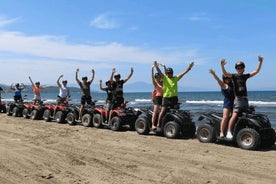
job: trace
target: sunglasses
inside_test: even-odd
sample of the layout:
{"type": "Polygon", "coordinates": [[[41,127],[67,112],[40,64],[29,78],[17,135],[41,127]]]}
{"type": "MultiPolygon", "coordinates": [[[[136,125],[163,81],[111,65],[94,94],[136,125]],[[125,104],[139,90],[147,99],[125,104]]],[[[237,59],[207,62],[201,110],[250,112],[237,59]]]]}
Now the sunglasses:
{"type": "Polygon", "coordinates": [[[239,66],[239,65],[235,68],[240,69],[244,69],[244,67],[243,66],[239,66]]]}

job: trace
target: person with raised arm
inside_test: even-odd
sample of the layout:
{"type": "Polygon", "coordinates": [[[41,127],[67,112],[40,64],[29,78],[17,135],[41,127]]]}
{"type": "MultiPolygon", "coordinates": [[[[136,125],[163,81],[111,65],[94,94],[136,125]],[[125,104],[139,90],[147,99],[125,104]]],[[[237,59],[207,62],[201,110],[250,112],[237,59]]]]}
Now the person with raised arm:
{"type": "Polygon", "coordinates": [[[116,71],[114,67],[112,70],[111,79],[110,77],[111,84],[114,88],[113,105],[113,109],[119,106],[123,103],[124,103],[123,89],[123,85],[132,77],[134,69],[131,66],[131,70],[130,74],[124,79],[121,79],[121,75],[119,74],[115,74],[116,71]],[[113,79],[114,76],[115,82],[113,79]]]}
{"type": "Polygon", "coordinates": [[[57,97],[57,102],[58,104],[62,103],[70,97],[70,90],[67,86],[67,82],[68,84],[67,80],[62,80],[62,83],[60,83],[60,79],[64,76],[62,75],[60,75],[57,80],[57,82],[56,82],[59,89],[59,93],[57,97]]]}
{"type": "Polygon", "coordinates": [[[224,132],[228,124],[230,118],[232,114],[233,108],[234,99],[233,86],[230,78],[223,75],[222,78],[224,80],[219,79],[219,77],[218,77],[213,69],[210,69],[209,71],[213,76],[214,78],[218,83],[221,88],[221,93],[222,93],[224,97],[223,106],[223,117],[220,124],[220,138],[223,138],[224,136],[224,132]]]}
{"type": "Polygon", "coordinates": [[[237,118],[239,114],[245,111],[249,108],[248,99],[247,88],[246,83],[247,79],[252,77],[259,73],[260,70],[263,62],[263,57],[258,55],[258,59],[259,63],[256,69],[250,73],[248,73],[244,74],[245,66],[245,64],[241,61],[236,62],[235,67],[237,73],[228,73],[225,69],[226,62],[225,59],[221,60],[221,65],[222,71],[224,75],[231,78],[233,82],[233,88],[235,97],[234,104],[233,113],[229,121],[227,134],[226,138],[231,140],[233,137],[232,133],[233,127],[237,118]]]}
{"type": "Polygon", "coordinates": [[[169,67],[170,68],[166,68],[165,74],[160,70],[159,65],[157,61],[154,61],[154,65],[156,68],[163,82],[163,95],[161,112],[159,113],[157,127],[160,128],[162,119],[165,113],[167,108],[170,106],[178,106],[178,82],[183,76],[189,72],[194,65],[194,62],[190,63],[188,67],[182,72],[179,74],[174,76],[173,73],[173,69],[169,67]]]}
{"type": "Polygon", "coordinates": [[[79,117],[79,122],[82,118],[82,116],[84,109],[85,104],[91,105],[92,103],[92,99],[90,91],[90,86],[92,83],[94,79],[95,73],[94,69],[91,70],[92,75],[90,80],[88,80],[87,76],[82,77],[82,81],[80,81],[78,77],[79,69],[78,67],[76,70],[75,78],[81,89],[81,103],[79,117]]]}
{"type": "Polygon", "coordinates": [[[14,90],[14,102],[21,102],[23,101],[21,92],[26,88],[24,84],[22,83],[21,82],[21,87],[19,83],[17,83],[14,85],[13,86],[13,82],[10,87],[11,90],[14,90]]]}
{"type": "Polygon", "coordinates": [[[42,101],[41,102],[41,97],[40,95],[42,90],[48,88],[52,86],[41,86],[39,81],[38,81],[34,83],[29,75],[29,79],[32,85],[32,87],[34,95],[33,103],[35,104],[37,103],[41,103],[42,101]]]}

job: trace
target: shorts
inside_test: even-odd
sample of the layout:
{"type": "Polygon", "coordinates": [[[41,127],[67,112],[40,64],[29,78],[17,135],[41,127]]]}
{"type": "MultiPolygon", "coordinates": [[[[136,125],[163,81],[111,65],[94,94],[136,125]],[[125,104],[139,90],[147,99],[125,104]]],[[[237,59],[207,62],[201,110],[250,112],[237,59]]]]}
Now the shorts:
{"type": "Polygon", "coordinates": [[[90,96],[82,96],[81,99],[81,105],[85,105],[86,102],[89,106],[90,105],[92,104],[92,97],[90,96]]]}
{"type": "Polygon", "coordinates": [[[240,113],[243,112],[247,111],[249,107],[248,100],[248,98],[235,98],[234,102],[234,106],[233,111],[236,112],[240,113]]]}
{"type": "Polygon", "coordinates": [[[124,98],[122,97],[117,97],[117,98],[113,100],[112,110],[113,109],[117,107],[121,106],[122,103],[124,103],[124,98]]]}
{"type": "Polygon", "coordinates": [[[14,96],[14,101],[17,102],[22,102],[23,101],[22,96],[14,96]]]}
{"type": "Polygon", "coordinates": [[[162,98],[164,97],[160,96],[155,96],[154,101],[153,99],[153,104],[156,105],[162,105],[162,98]]]}
{"type": "Polygon", "coordinates": [[[170,98],[166,97],[163,97],[162,102],[162,107],[170,107],[175,108],[173,107],[178,106],[178,97],[176,96],[172,97],[168,97],[170,98]]]}

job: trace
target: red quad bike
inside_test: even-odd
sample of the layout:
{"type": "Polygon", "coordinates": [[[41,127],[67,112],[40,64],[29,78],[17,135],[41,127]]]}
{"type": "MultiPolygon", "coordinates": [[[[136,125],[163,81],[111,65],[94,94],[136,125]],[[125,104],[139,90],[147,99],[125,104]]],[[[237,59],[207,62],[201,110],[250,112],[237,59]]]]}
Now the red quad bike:
{"type": "Polygon", "coordinates": [[[135,120],[136,120],[138,116],[140,111],[138,111],[132,107],[126,107],[126,103],[128,102],[124,102],[120,106],[116,108],[111,110],[110,114],[111,118],[109,123],[106,119],[106,115],[107,111],[105,110],[104,106],[98,106],[94,108],[93,125],[94,127],[98,128],[107,127],[114,131],[118,131],[121,130],[124,125],[128,125],[130,129],[131,130],[135,130],[135,120]]]}
{"type": "Polygon", "coordinates": [[[35,120],[43,119],[42,118],[42,116],[45,108],[43,104],[43,101],[35,101],[32,103],[24,103],[24,108],[22,112],[22,116],[27,119],[28,118],[35,120]]]}
{"type": "Polygon", "coordinates": [[[45,109],[43,114],[43,118],[46,122],[50,122],[53,118],[57,123],[65,123],[66,116],[69,111],[69,107],[68,102],[66,99],[63,103],[55,104],[45,104],[45,109]]]}
{"type": "Polygon", "coordinates": [[[6,102],[4,101],[2,101],[1,92],[1,87],[0,90],[0,112],[2,113],[6,113],[6,102]]]}

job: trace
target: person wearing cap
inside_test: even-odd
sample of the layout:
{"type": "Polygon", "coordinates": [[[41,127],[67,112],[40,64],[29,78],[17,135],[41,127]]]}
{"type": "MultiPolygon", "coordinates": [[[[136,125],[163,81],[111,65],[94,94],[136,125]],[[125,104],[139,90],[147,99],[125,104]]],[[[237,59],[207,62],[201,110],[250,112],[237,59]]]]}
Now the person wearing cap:
{"type": "Polygon", "coordinates": [[[111,78],[110,77],[111,84],[114,88],[113,105],[113,109],[119,106],[123,103],[124,103],[123,91],[123,87],[124,83],[125,83],[132,77],[133,73],[133,67],[131,67],[131,71],[130,73],[125,79],[121,79],[121,75],[119,74],[115,74],[116,71],[115,68],[112,69],[111,78]],[[114,82],[113,77],[113,75],[115,80],[114,82]]]}
{"type": "Polygon", "coordinates": [[[23,89],[24,90],[26,88],[24,84],[22,83],[21,82],[21,87],[19,83],[17,83],[14,85],[13,86],[13,82],[10,87],[11,90],[14,90],[14,102],[21,102],[23,101],[21,93],[23,89]]]}
{"type": "Polygon", "coordinates": [[[234,103],[233,113],[229,121],[227,134],[226,137],[228,139],[232,139],[233,137],[232,133],[233,127],[237,118],[240,113],[246,111],[249,107],[247,95],[247,88],[246,83],[247,79],[252,77],[259,73],[260,70],[263,62],[263,57],[258,55],[258,59],[259,63],[256,69],[250,73],[248,73],[244,74],[245,65],[242,61],[238,61],[235,65],[235,70],[236,68],[237,73],[228,73],[225,69],[226,62],[224,58],[221,61],[221,65],[222,71],[224,75],[231,78],[233,82],[233,86],[235,98],[234,103]]]}
{"type": "Polygon", "coordinates": [[[81,103],[79,116],[79,120],[81,120],[84,109],[84,105],[87,103],[89,105],[93,104],[92,103],[92,99],[90,91],[90,87],[94,79],[95,73],[94,69],[91,70],[92,75],[90,80],[88,80],[87,76],[82,77],[82,81],[79,80],[78,77],[79,68],[77,68],[75,78],[80,87],[82,92],[81,95],[81,103]]]}
{"type": "Polygon", "coordinates": [[[39,81],[38,81],[34,83],[29,75],[29,79],[32,85],[32,87],[34,95],[33,104],[40,103],[41,103],[41,98],[40,94],[43,89],[51,87],[52,86],[41,86],[39,81]]]}
{"type": "MultiPolygon", "coordinates": [[[[154,69],[155,67],[153,63],[152,67],[151,74],[152,81],[154,88],[152,92],[152,99],[154,106],[153,106],[152,123],[152,130],[155,131],[156,129],[156,120],[158,119],[158,115],[159,109],[160,108],[162,104],[163,92],[163,86],[162,81],[158,72],[154,74],[154,69]]],[[[165,64],[164,66],[163,64],[164,70],[166,70],[165,64]]]]}
{"type": "Polygon", "coordinates": [[[62,103],[70,97],[70,90],[67,86],[67,82],[68,84],[67,80],[63,80],[61,85],[60,80],[63,76],[64,75],[60,75],[57,80],[57,85],[59,89],[59,93],[57,97],[57,102],[58,104],[62,103]]]}
{"type": "Polygon", "coordinates": [[[163,95],[161,112],[159,113],[157,127],[160,128],[161,126],[161,122],[164,115],[168,106],[177,106],[178,104],[178,85],[177,87],[178,82],[184,75],[190,71],[194,64],[194,62],[190,63],[188,67],[181,73],[175,76],[173,74],[173,69],[171,68],[166,68],[165,74],[163,74],[159,67],[159,63],[156,62],[158,61],[154,61],[154,65],[156,68],[163,82],[163,95]]]}
{"type": "Polygon", "coordinates": [[[106,120],[108,123],[109,119],[109,114],[111,109],[113,105],[113,97],[114,89],[112,85],[111,86],[111,81],[109,80],[105,82],[106,87],[103,87],[102,84],[102,80],[100,80],[100,88],[101,90],[106,92],[107,94],[106,102],[105,106],[106,114],[106,120]]]}
{"type": "Polygon", "coordinates": [[[224,97],[223,106],[223,116],[220,125],[220,137],[223,138],[224,136],[224,132],[228,124],[230,118],[232,114],[233,109],[234,99],[233,85],[231,81],[231,78],[223,75],[222,78],[224,80],[219,79],[219,77],[218,77],[213,69],[210,69],[209,71],[213,76],[214,78],[218,83],[221,88],[221,93],[222,93],[224,97]]]}

